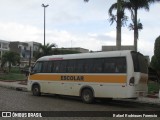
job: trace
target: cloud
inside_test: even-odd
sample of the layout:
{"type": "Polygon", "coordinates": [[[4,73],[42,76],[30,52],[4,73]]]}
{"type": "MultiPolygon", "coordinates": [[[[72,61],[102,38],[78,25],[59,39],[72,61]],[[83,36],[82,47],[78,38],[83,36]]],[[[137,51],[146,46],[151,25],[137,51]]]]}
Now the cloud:
{"type": "MultiPolygon", "coordinates": [[[[111,32],[106,32],[101,34],[93,33],[89,33],[88,36],[96,40],[100,41],[104,44],[109,45],[115,45],[116,43],[116,31],[109,31],[111,32]]],[[[126,30],[122,29],[122,33],[121,44],[124,45],[133,45],[133,33],[125,29],[126,30]]]]}
{"type": "MultiPolygon", "coordinates": [[[[43,29],[38,28],[28,25],[19,24],[15,23],[5,23],[0,22],[0,38],[4,40],[11,41],[23,41],[21,42],[30,41],[34,41],[39,42],[43,44],[43,38],[44,32],[43,34],[43,29]]],[[[55,30],[46,30],[46,43],[55,43],[59,46],[57,47],[72,47],[70,46],[77,47],[82,47],[90,49],[95,49],[97,44],[93,45],[93,42],[98,43],[100,42],[94,39],[82,36],[80,36],[74,35],[74,34],[64,30],[59,30],[53,29],[55,30]]]]}
{"type": "MultiPolygon", "coordinates": [[[[116,0],[90,0],[87,4],[82,0],[22,0],[4,0],[0,6],[0,12],[1,16],[0,23],[0,39],[12,41],[34,41],[38,42],[43,43],[43,9],[41,6],[42,3],[50,5],[46,10],[46,43],[56,43],[60,47],[81,47],[86,48],[92,50],[101,50],[101,45],[115,45],[116,37],[116,25],[111,26],[107,19],[108,17],[108,9],[112,4],[116,2],[116,0]]],[[[159,36],[160,16],[156,15],[159,8],[159,4],[155,4],[150,7],[150,11],[148,12],[141,10],[138,11],[138,17],[140,18],[143,25],[144,29],[139,33],[138,50],[144,54],[148,54],[151,56],[153,55],[154,43],[155,39],[159,36]]],[[[126,28],[122,28],[122,45],[133,45],[133,31],[130,31],[126,28]]],[[[128,15],[130,16],[130,12],[128,15]]]]}
{"type": "MultiPolygon", "coordinates": [[[[68,31],[64,30],[59,30],[55,29],[53,30],[46,30],[46,43],[55,43],[57,44],[59,48],[64,47],[80,47],[95,51],[100,51],[102,45],[115,45],[116,38],[116,31],[107,32],[99,34],[97,33],[89,33],[86,35],[78,35],[68,31]]],[[[4,40],[13,41],[34,41],[39,42],[43,44],[43,34],[44,36],[43,29],[42,29],[28,25],[19,24],[15,23],[10,23],[0,22],[0,38],[4,40]]],[[[148,40],[147,36],[145,37],[140,37],[139,41],[138,42],[138,50],[143,53],[143,54],[148,55],[151,57],[153,54],[154,43],[155,39],[151,41],[150,38],[148,40]],[[144,44],[145,42],[145,46],[144,44]]],[[[132,32],[126,31],[128,30],[123,30],[122,39],[122,45],[133,45],[133,30],[132,32]]],[[[149,30],[146,29],[143,34],[145,33],[146,35],[149,30]]],[[[142,32],[140,35],[141,36],[142,32]]]]}
{"type": "Polygon", "coordinates": [[[37,38],[40,37],[39,35],[43,33],[43,31],[35,27],[28,25],[19,24],[15,23],[10,23],[0,22],[0,38],[3,39],[11,41],[35,41],[33,40],[37,41],[37,38]]]}
{"type": "MultiPolygon", "coordinates": [[[[53,30],[46,30],[46,43],[55,43],[59,46],[57,47],[81,47],[86,48],[92,50],[101,50],[102,41],[96,38],[94,38],[88,35],[89,36],[76,35],[70,32],[63,30],[59,30],[55,29],[53,30]]],[[[0,38],[4,40],[13,41],[34,41],[38,42],[43,43],[43,38],[44,32],[43,34],[43,29],[38,28],[28,25],[19,24],[15,23],[10,23],[0,22],[0,38]]]]}
{"type": "Polygon", "coordinates": [[[93,33],[89,33],[88,36],[92,38],[100,41],[105,42],[105,41],[114,43],[115,41],[115,36],[112,36],[112,32],[108,33],[100,34],[93,33]]]}
{"type": "Polygon", "coordinates": [[[138,41],[138,47],[140,52],[141,52],[145,55],[151,56],[149,57],[151,58],[152,57],[154,48],[154,44],[150,41],[141,39],[138,41]],[[145,44],[144,45],[144,43],[145,43],[145,44]]]}
{"type": "Polygon", "coordinates": [[[55,43],[57,44],[59,48],[64,47],[80,47],[85,48],[91,50],[100,50],[101,48],[100,43],[101,42],[96,39],[92,38],[88,36],[84,36],[74,35],[75,34],[62,30],[64,31],[55,30],[53,31],[49,31],[51,32],[47,31],[49,32],[49,36],[47,38],[48,42],[51,43],[55,43]]]}

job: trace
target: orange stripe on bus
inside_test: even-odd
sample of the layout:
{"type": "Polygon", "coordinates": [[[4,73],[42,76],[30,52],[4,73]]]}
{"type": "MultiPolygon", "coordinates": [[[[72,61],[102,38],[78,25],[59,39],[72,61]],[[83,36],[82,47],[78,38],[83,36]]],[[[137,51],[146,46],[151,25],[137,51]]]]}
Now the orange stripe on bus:
{"type": "Polygon", "coordinates": [[[29,76],[29,80],[42,80],[46,81],[44,80],[49,81],[59,81],[74,82],[96,82],[111,83],[126,83],[127,77],[126,75],[80,75],[82,74],[76,75],[78,74],[74,75],[76,74],[70,75],[72,74],[66,75],[67,74],[55,75],[49,75],[45,74],[47,75],[42,74],[44,75],[40,74],[42,75],[31,75],[29,76]],[[73,79],[68,79],[66,80],[62,79],[62,76],[66,76],[70,78],[70,77],[73,79]],[[83,77],[83,80],[79,80],[78,77],[81,77],[79,78],[83,77]]]}

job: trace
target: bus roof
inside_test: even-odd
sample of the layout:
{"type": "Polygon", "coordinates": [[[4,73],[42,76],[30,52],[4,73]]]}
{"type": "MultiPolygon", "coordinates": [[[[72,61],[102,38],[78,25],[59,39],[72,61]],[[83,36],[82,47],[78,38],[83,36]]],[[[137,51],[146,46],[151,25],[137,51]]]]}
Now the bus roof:
{"type": "Polygon", "coordinates": [[[100,52],[86,53],[71,54],[59,55],[44,56],[40,58],[36,61],[41,61],[56,60],[61,60],[76,59],[91,58],[96,58],[111,57],[121,56],[125,56],[129,54],[130,54],[131,50],[125,50],[121,51],[114,51],[100,52]]]}

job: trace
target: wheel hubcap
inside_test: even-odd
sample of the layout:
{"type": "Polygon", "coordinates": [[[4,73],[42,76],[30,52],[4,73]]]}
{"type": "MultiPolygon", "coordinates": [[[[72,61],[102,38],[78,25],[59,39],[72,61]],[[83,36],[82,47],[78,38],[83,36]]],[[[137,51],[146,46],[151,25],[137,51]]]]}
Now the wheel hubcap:
{"type": "Polygon", "coordinates": [[[34,93],[37,93],[38,92],[38,88],[35,88],[34,91],[34,93]]]}
{"type": "Polygon", "coordinates": [[[90,99],[90,98],[89,94],[85,94],[84,96],[84,100],[87,101],[91,100],[90,99]]]}

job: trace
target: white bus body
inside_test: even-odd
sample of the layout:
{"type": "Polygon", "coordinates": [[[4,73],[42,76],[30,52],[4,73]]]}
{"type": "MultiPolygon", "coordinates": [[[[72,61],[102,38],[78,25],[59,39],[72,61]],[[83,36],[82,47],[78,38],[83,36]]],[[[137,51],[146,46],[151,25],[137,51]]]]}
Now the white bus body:
{"type": "Polygon", "coordinates": [[[148,89],[147,86],[148,75],[147,72],[147,65],[145,64],[145,60],[142,54],[136,52],[130,51],[111,51],[113,52],[108,52],[86,53],[78,54],[62,55],[58,55],[46,56],[38,59],[30,74],[28,78],[28,90],[33,92],[33,95],[39,95],[42,93],[60,94],[65,95],[77,96],[81,96],[83,101],[87,103],[91,103],[94,98],[135,98],[146,95],[148,89]]]}

